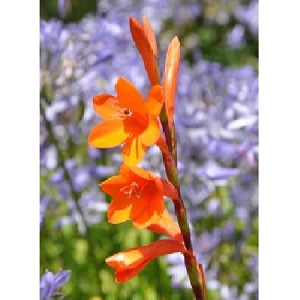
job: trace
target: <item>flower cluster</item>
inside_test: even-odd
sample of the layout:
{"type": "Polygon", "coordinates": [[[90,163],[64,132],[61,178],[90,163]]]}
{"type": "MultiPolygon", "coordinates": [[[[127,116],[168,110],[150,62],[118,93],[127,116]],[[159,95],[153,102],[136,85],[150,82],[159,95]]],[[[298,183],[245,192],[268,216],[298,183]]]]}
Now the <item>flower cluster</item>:
{"type": "Polygon", "coordinates": [[[116,96],[109,94],[101,94],[93,97],[93,103],[96,113],[102,118],[102,122],[93,127],[90,133],[88,141],[91,146],[99,148],[109,148],[123,145],[122,156],[124,161],[119,170],[119,174],[111,177],[100,184],[101,190],[113,197],[108,209],[108,221],[113,224],[122,223],[130,219],[135,227],[142,228],[166,234],[172,239],[157,241],[149,245],[138,248],[133,248],[114,255],[106,259],[106,263],[115,269],[115,277],[117,282],[125,282],[137,274],[150,262],[155,258],[162,255],[178,252],[185,253],[186,249],[178,226],[168,212],[164,200],[165,196],[177,202],[179,193],[171,182],[159,177],[153,173],[137,166],[144,156],[149,147],[156,145],[162,149],[163,155],[171,156],[168,146],[173,150],[171,146],[167,144],[160,129],[161,123],[159,118],[163,107],[165,114],[165,119],[168,123],[167,128],[174,128],[174,103],[180,55],[180,46],[177,36],[172,40],[167,53],[165,67],[163,85],[160,85],[160,79],[157,58],[157,48],[155,36],[147,18],[143,17],[141,25],[134,17],[129,19],[130,29],[133,39],[142,58],[151,86],[146,101],[136,87],[127,79],[120,77],[115,84],[116,96]]]}
{"type": "MultiPolygon", "coordinates": [[[[48,210],[54,212],[61,202],[67,202],[67,210],[64,214],[63,220],[59,217],[56,225],[77,223],[81,233],[85,233],[82,217],[87,225],[101,220],[102,209],[95,209],[94,185],[100,179],[106,178],[116,172],[114,165],[119,164],[121,157],[116,149],[106,149],[100,152],[92,148],[88,149],[88,155],[83,155],[82,149],[86,147],[86,136],[90,127],[95,123],[96,119],[92,106],[89,100],[101,89],[105,87],[108,92],[113,93],[116,76],[120,74],[135,84],[138,89],[144,92],[146,84],[143,74],[143,63],[137,60],[130,41],[129,30],[122,25],[127,21],[127,14],[135,15],[138,8],[133,5],[126,7],[126,17],[122,3],[112,7],[110,2],[100,1],[97,16],[87,16],[77,23],[65,24],[57,19],[41,20],[40,25],[40,82],[41,104],[40,145],[40,160],[42,181],[48,183],[41,186],[41,199],[50,196],[49,205],[41,207],[41,220],[48,210]],[[85,200],[89,197],[90,201],[83,201],[89,205],[81,206],[81,193],[85,193],[85,200]],[[84,218],[98,213],[98,218],[84,218]],[[80,216],[80,209],[86,211],[85,216],[80,216]],[[71,191],[75,189],[78,194],[76,198],[71,191]],[[105,158],[109,152],[109,162],[105,158]],[[123,56],[115,55],[122,52],[123,56]]],[[[155,11],[162,6],[165,12],[167,8],[166,2],[150,3],[143,7],[155,11]]],[[[156,18],[156,27],[161,28],[164,19],[156,18]]],[[[105,201],[103,197],[101,205],[105,206],[105,201]]]]}

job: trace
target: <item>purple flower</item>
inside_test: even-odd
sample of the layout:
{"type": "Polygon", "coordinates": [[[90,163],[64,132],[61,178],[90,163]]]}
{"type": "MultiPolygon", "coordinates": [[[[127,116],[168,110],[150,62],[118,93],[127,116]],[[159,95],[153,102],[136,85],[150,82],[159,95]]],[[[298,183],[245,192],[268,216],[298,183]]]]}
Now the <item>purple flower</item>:
{"type": "Polygon", "coordinates": [[[59,271],[55,274],[47,270],[46,271],[40,281],[40,300],[51,300],[54,295],[58,294],[57,290],[62,286],[69,280],[71,272],[70,270],[61,270],[59,271]]]}
{"type": "Polygon", "coordinates": [[[78,168],[72,175],[72,179],[73,187],[76,192],[82,192],[89,184],[91,179],[90,176],[88,169],[89,168],[80,167],[82,168],[78,168]]]}
{"type": "Polygon", "coordinates": [[[199,168],[196,169],[194,173],[195,175],[200,177],[204,176],[207,177],[212,180],[225,180],[238,175],[240,174],[240,170],[235,168],[222,167],[210,162],[206,166],[199,168]]]}
{"type": "Polygon", "coordinates": [[[99,165],[98,166],[92,167],[90,169],[90,174],[95,177],[98,178],[102,178],[109,177],[116,173],[117,172],[117,168],[109,166],[99,165]]]}
{"type": "Polygon", "coordinates": [[[249,27],[253,35],[256,36],[258,35],[258,2],[257,0],[253,0],[247,5],[249,6],[240,6],[235,12],[235,16],[237,20],[246,25],[249,27]]]}
{"type": "Polygon", "coordinates": [[[53,174],[50,179],[50,183],[55,185],[59,184],[63,181],[64,177],[64,173],[63,169],[59,169],[54,173],[53,174]]]}
{"type": "Polygon", "coordinates": [[[49,196],[45,196],[40,199],[40,228],[43,225],[45,212],[49,203],[51,199],[49,196]]]}
{"type": "Polygon", "coordinates": [[[238,24],[232,29],[232,30],[227,33],[226,42],[228,46],[235,49],[236,48],[240,48],[244,45],[245,41],[245,29],[242,25],[238,24]]]}

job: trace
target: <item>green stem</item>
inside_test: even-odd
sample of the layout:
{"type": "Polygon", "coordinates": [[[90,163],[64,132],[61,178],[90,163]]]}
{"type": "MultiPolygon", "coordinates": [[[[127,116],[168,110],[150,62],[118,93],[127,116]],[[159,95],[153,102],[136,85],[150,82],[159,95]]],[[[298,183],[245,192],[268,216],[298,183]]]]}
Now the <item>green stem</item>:
{"type": "Polygon", "coordinates": [[[180,187],[178,177],[177,161],[175,128],[174,125],[170,130],[167,120],[164,107],[160,116],[161,122],[165,136],[169,151],[169,153],[162,151],[163,159],[167,176],[170,182],[174,185],[176,189],[178,194],[178,198],[173,200],[175,211],[180,229],[182,234],[184,243],[187,251],[184,255],[184,259],[188,275],[193,291],[196,300],[205,300],[206,296],[205,289],[205,285],[204,278],[202,278],[203,285],[200,278],[201,275],[198,269],[197,261],[193,250],[189,226],[187,218],[187,214],[185,206],[181,196],[180,187]]]}
{"type": "MultiPolygon", "coordinates": [[[[91,231],[84,217],[84,214],[78,202],[81,195],[75,191],[71,178],[71,176],[69,172],[65,166],[65,158],[63,152],[60,147],[52,129],[51,124],[46,118],[45,110],[41,102],[40,104],[40,111],[42,116],[45,123],[45,127],[49,135],[51,141],[55,147],[57,151],[58,157],[58,163],[63,169],[64,173],[64,177],[67,181],[70,187],[71,195],[74,201],[76,208],[80,215],[83,223],[86,229],[86,236],[88,245],[88,249],[94,266],[97,280],[99,296],[103,296],[101,287],[102,285],[99,275],[100,265],[97,259],[95,250],[96,248],[93,241],[91,231]]],[[[42,96],[45,97],[45,95],[42,96]]]]}

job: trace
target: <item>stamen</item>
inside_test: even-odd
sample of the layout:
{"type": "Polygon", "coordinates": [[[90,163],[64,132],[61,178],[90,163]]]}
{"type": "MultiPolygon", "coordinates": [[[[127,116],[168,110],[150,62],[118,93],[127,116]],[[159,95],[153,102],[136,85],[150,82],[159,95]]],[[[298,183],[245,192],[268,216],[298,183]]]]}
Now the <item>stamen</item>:
{"type": "Polygon", "coordinates": [[[134,196],[138,198],[141,198],[141,194],[142,190],[138,184],[139,183],[133,182],[131,184],[120,189],[120,191],[128,198],[132,198],[130,197],[134,196]]]}
{"type": "Polygon", "coordinates": [[[124,119],[124,114],[120,113],[118,114],[111,114],[110,117],[113,118],[117,118],[124,119]]]}

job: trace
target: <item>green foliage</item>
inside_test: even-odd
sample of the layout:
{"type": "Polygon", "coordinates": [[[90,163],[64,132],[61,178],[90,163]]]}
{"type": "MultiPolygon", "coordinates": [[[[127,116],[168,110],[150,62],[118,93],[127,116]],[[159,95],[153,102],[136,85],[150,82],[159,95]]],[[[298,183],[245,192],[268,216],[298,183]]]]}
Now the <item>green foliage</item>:
{"type": "Polygon", "coordinates": [[[66,295],[66,299],[93,299],[92,297],[101,297],[108,300],[123,299],[154,299],[192,299],[191,292],[183,290],[177,291],[172,289],[170,279],[166,272],[167,268],[167,264],[164,258],[157,259],[148,265],[143,272],[128,282],[121,284],[115,282],[113,269],[109,267],[105,264],[105,259],[109,256],[128,248],[145,245],[157,240],[158,236],[146,230],[137,230],[128,222],[124,224],[116,225],[111,225],[105,219],[104,221],[89,227],[89,231],[85,235],[80,235],[75,225],[66,226],[55,230],[53,227],[53,219],[47,214],[45,223],[41,231],[40,240],[40,258],[41,274],[45,272],[45,268],[55,271],[60,268],[72,270],[72,274],[69,282],[62,288],[62,292],[66,295]],[[87,236],[88,234],[93,244],[89,244],[87,236]],[[96,261],[94,261],[91,251],[95,253],[95,257],[96,261]]]}
{"type": "Polygon", "coordinates": [[[245,34],[246,40],[244,45],[241,48],[235,49],[230,48],[226,43],[226,35],[230,29],[232,29],[237,22],[232,15],[234,9],[235,1],[229,2],[231,1],[200,1],[203,5],[203,13],[195,18],[186,23],[184,27],[176,27],[172,18],[168,20],[165,25],[165,31],[172,30],[175,26],[176,30],[176,33],[179,37],[184,47],[186,46],[185,57],[192,65],[196,59],[194,56],[194,49],[196,48],[200,49],[204,59],[210,61],[218,62],[225,66],[235,66],[252,65],[258,72],[258,39],[246,27],[245,34]],[[225,24],[219,24],[213,21],[216,16],[218,11],[226,11],[229,16],[229,21],[225,24]],[[189,39],[196,39],[197,43],[189,46],[189,39]]]}
{"type": "Polygon", "coordinates": [[[95,13],[97,8],[97,0],[89,0],[85,1],[75,0],[66,0],[66,11],[65,16],[60,15],[58,7],[58,0],[40,0],[40,14],[43,19],[47,20],[50,18],[57,18],[61,19],[66,23],[73,22],[77,22],[83,18],[86,14],[91,13],[95,13]]]}

